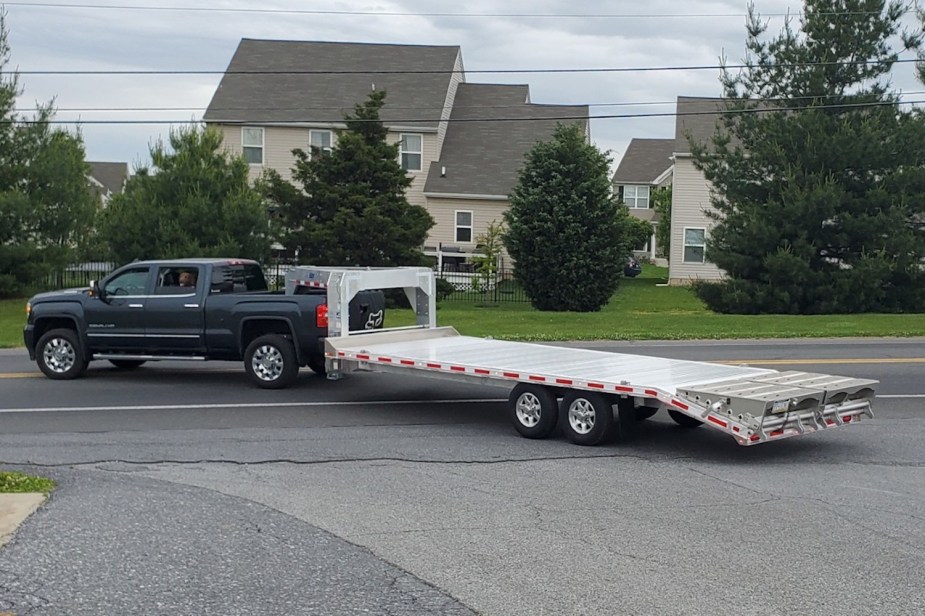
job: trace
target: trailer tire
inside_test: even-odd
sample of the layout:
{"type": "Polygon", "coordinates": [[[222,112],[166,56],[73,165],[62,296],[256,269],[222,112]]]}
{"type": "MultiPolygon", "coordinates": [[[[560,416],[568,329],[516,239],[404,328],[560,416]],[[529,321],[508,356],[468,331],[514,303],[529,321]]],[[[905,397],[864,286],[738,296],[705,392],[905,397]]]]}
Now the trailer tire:
{"type": "Polygon", "coordinates": [[[294,383],[298,375],[299,368],[294,346],[290,340],[278,334],[267,334],[254,339],[247,347],[244,354],[244,364],[247,374],[257,386],[266,389],[283,389],[294,383]]]}
{"type": "Polygon", "coordinates": [[[636,415],[635,419],[638,421],[642,421],[650,418],[656,414],[659,409],[659,407],[640,406],[635,409],[636,415]]]}
{"type": "Polygon", "coordinates": [[[670,408],[668,411],[669,416],[680,426],[687,428],[696,428],[702,426],[702,422],[694,418],[684,414],[679,411],[670,408]]]}
{"type": "Polygon", "coordinates": [[[315,373],[321,376],[325,376],[327,374],[326,369],[326,362],[325,357],[321,356],[313,356],[308,359],[307,366],[315,373]]]}
{"type": "Polygon", "coordinates": [[[67,380],[74,379],[82,375],[89,363],[84,357],[76,331],[65,328],[49,330],[39,340],[36,346],[36,362],[41,371],[49,378],[56,380],[67,380]]]}
{"type": "Polygon", "coordinates": [[[559,412],[555,393],[547,387],[523,383],[517,385],[512,391],[509,397],[509,407],[511,420],[515,428],[522,437],[533,439],[542,439],[547,437],[553,432],[557,425],[559,412]]]}
{"type": "Polygon", "coordinates": [[[113,366],[121,370],[132,370],[137,368],[146,363],[146,360],[138,360],[116,359],[111,359],[110,362],[113,366]]]}
{"type": "Polygon", "coordinates": [[[561,405],[561,424],[568,439],[575,444],[586,446],[598,445],[611,434],[614,423],[613,409],[610,399],[599,393],[574,390],[568,392],[563,399],[561,405]]]}

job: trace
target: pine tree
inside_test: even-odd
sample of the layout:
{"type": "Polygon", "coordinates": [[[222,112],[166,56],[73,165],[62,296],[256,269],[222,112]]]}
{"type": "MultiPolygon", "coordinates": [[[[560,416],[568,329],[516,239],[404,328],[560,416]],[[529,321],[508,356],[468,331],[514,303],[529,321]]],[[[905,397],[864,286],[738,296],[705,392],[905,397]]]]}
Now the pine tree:
{"type": "Polygon", "coordinates": [[[404,194],[412,182],[398,162],[398,145],[387,143],[388,130],[380,120],[380,110],[385,105],[386,91],[376,91],[366,101],[355,106],[353,114],[346,117],[347,130],[338,134],[336,145],[330,152],[294,150],[296,161],[292,177],[301,187],[283,181],[278,174],[270,173],[263,186],[267,196],[278,205],[283,244],[291,251],[299,250],[299,262],[326,265],[390,266],[421,264],[423,256],[420,250],[434,221],[423,207],[410,204],[404,194]]]}
{"type": "Polygon", "coordinates": [[[921,223],[925,205],[925,134],[921,117],[898,106],[898,96],[889,89],[889,74],[899,55],[889,44],[898,35],[904,50],[920,48],[921,34],[902,31],[900,21],[907,8],[902,2],[877,0],[806,0],[799,32],[788,22],[778,37],[764,41],[766,26],[750,6],[745,68],[736,74],[724,71],[722,81],[727,108],[716,136],[708,147],[693,144],[694,159],[714,188],[715,225],[707,242],[707,258],[727,273],[726,281],[696,285],[699,295],[716,311],[750,313],[831,313],[922,310],[925,301],[925,237],[921,223]]]}
{"type": "Polygon", "coordinates": [[[506,248],[515,261],[515,276],[536,309],[555,311],[597,311],[607,303],[615,291],[632,241],[628,211],[612,194],[608,174],[609,158],[586,140],[585,133],[578,124],[558,126],[551,141],[538,143],[526,156],[525,164],[510,198],[510,208],[503,214],[508,230],[505,236],[506,248]]]}

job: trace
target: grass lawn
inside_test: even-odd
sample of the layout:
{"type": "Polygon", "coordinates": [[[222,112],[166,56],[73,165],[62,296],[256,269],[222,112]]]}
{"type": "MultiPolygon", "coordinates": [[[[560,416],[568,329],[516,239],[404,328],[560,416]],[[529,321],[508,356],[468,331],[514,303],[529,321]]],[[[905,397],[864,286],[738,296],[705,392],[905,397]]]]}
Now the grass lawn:
{"type": "Polygon", "coordinates": [[[0,493],[49,493],[56,485],[54,481],[48,478],[32,476],[16,472],[0,470],[0,493]]]}
{"type": "MultiPolygon", "coordinates": [[[[811,316],[791,315],[723,315],[709,312],[688,288],[659,286],[667,280],[667,269],[647,265],[637,279],[624,279],[611,302],[598,313],[557,313],[536,311],[528,303],[505,303],[444,301],[438,309],[438,325],[453,325],[461,334],[517,340],[586,340],[603,339],[626,340],[819,337],[874,336],[925,336],[925,313],[909,314],[815,315],[811,316]]],[[[22,327],[25,321],[24,300],[0,300],[0,349],[22,346],[22,327]]],[[[387,326],[409,325],[415,322],[410,310],[390,310],[387,315],[387,326]]]]}

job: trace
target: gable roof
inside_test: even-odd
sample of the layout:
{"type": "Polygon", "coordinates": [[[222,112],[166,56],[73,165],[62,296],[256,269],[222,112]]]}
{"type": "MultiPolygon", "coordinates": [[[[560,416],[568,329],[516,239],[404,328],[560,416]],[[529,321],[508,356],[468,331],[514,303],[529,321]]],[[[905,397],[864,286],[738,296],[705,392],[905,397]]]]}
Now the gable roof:
{"type": "Polygon", "coordinates": [[[125,183],[129,175],[128,164],[119,162],[99,162],[87,161],[91,168],[90,177],[101,185],[108,192],[114,194],[121,193],[125,183]]]}
{"type": "Polygon", "coordinates": [[[675,147],[675,139],[642,139],[634,138],[630,142],[613,177],[613,183],[618,184],[651,184],[672,165],[671,157],[675,147]]]}
{"type": "Polygon", "coordinates": [[[725,108],[724,99],[720,98],[686,97],[678,96],[676,107],[676,126],[674,152],[680,154],[691,154],[691,148],[688,138],[688,132],[693,140],[698,143],[709,143],[716,131],[721,117],[721,113],[725,108]]]}
{"type": "Polygon", "coordinates": [[[587,131],[589,114],[588,105],[542,105],[529,103],[529,87],[525,85],[509,85],[461,83],[458,88],[440,160],[431,163],[424,193],[445,194],[507,196],[516,184],[518,170],[522,167],[525,154],[539,141],[550,139],[557,124],[577,122],[587,131]]]}
{"type": "Polygon", "coordinates": [[[345,114],[364,101],[373,89],[387,91],[388,95],[380,116],[386,125],[403,125],[436,130],[447,96],[454,67],[462,67],[459,46],[438,46],[245,39],[239,44],[203,117],[204,121],[212,123],[304,123],[341,124],[345,114]],[[412,124],[401,120],[419,120],[412,124]]]}

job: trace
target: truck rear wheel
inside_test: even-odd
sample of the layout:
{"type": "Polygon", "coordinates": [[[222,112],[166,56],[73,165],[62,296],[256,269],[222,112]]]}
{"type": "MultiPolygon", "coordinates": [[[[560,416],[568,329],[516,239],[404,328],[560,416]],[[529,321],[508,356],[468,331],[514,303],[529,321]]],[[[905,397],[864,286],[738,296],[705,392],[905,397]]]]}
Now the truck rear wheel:
{"type": "Polygon", "coordinates": [[[299,368],[294,347],[291,341],[279,334],[268,334],[259,337],[252,341],[247,347],[244,354],[244,363],[246,372],[257,386],[266,389],[280,389],[290,386],[296,380],[299,368]]]}
{"type": "Polygon", "coordinates": [[[686,428],[696,428],[702,426],[702,422],[694,418],[684,414],[679,411],[670,408],[668,411],[669,416],[679,425],[686,428]]]}
{"type": "Polygon", "coordinates": [[[524,438],[539,439],[548,437],[556,427],[558,420],[558,407],[556,397],[552,390],[542,386],[527,384],[519,384],[512,391],[509,397],[510,417],[515,428],[524,438]]]}
{"type": "Polygon", "coordinates": [[[574,390],[567,393],[562,401],[561,408],[563,419],[562,423],[565,434],[574,444],[589,446],[598,445],[610,434],[614,421],[612,404],[608,398],[598,393],[574,390]]]}
{"type": "Polygon", "coordinates": [[[43,335],[39,340],[36,349],[36,362],[41,371],[49,378],[57,380],[66,380],[78,378],[86,369],[89,362],[84,358],[77,334],[74,330],[62,328],[51,330],[43,335]]]}

